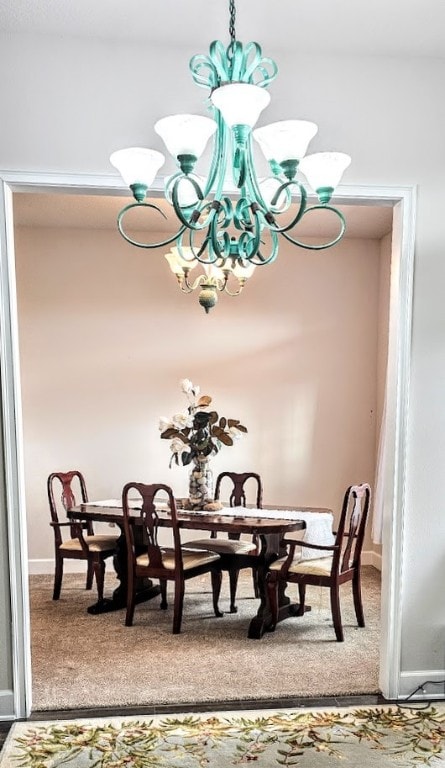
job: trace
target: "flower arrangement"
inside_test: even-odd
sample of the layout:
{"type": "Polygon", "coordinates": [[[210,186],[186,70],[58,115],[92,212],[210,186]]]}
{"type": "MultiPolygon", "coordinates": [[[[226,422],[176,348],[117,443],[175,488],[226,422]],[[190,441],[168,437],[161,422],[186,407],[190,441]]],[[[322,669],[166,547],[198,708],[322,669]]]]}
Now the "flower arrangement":
{"type": "Polygon", "coordinates": [[[213,399],[207,395],[200,395],[200,387],[194,385],[189,379],[185,379],[180,382],[182,391],[188,399],[188,406],[186,410],[174,415],[171,420],[162,417],[159,422],[160,438],[172,440],[170,446],[172,453],[170,467],[174,461],[178,465],[188,465],[193,461],[197,463],[204,462],[218,453],[222,445],[231,446],[235,440],[239,439],[248,430],[237,420],[220,417],[216,411],[208,409],[213,399]]]}

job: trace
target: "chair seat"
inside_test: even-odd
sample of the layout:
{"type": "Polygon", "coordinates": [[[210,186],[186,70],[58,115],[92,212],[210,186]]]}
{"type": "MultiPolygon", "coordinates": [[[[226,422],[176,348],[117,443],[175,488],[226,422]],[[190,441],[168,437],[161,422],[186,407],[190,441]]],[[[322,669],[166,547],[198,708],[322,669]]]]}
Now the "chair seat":
{"type": "MultiPolygon", "coordinates": [[[[84,538],[89,550],[92,552],[98,552],[111,551],[116,548],[117,535],[107,535],[97,534],[99,535],[85,536],[84,538]]],[[[82,548],[79,539],[74,539],[66,540],[60,547],[60,551],[82,551],[82,548]]]]}
{"type": "MultiPolygon", "coordinates": [[[[199,548],[195,550],[189,547],[183,547],[182,552],[183,566],[184,570],[188,570],[200,566],[211,563],[219,559],[219,555],[215,553],[207,551],[201,551],[199,548]]],[[[164,567],[168,570],[174,570],[175,564],[174,549],[162,549],[162,562],[164,567]]],[[[143,553],[135,559],[138,566],[149,567],[149,558],[148,553],[143,553]]]]}
{"type": "MultiPolygon", "coordinates": [[[[291,573],[313,575],[328,575],[331,573],[332,565],[332,556],[328,557],[303,561],[294,560],[289,567],[288,572],[291,573]]],[[[287,558],[280,558],[272,563],[269,567],[269,570],[274,571],[280,571],[287,558]]]]}
{"type": "Polygon", "coordinates": [[[221,554],[247,554],[256,550],[256,545],[252,542],[222,538],[210,538],[195,540],[188,542],[186,546],[198,549],[204,549],[221,554]]]}

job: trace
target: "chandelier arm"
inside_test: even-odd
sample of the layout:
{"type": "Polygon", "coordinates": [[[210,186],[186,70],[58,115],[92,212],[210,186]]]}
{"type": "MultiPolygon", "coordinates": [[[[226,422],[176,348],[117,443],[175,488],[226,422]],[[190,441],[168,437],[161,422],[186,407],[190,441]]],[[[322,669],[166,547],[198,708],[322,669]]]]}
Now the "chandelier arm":
{"type": "Polygon", "coordinates": [[[213,117],[217,124],[217,129],[214,135],[213,150],[211,165],[204,190],[204,197],[207,198],[216,183],[214,198],[219,200],[223,194],[224,188],[225,175],[228,162],[229,138],[229,132],[220,112],[214,107],[212,108],[213,117]]]}
{"type": "Polygon", "coordinates": [[[227,283],[222,290],[228,295],[232,297],[236,297],[237,296],[241,293],[243,289],[245,284],[246,278],[242,278],[243,283],[240,281],[238,290],[234,291],[229,290],[227,283]]]}
{"type": "MultiPolygon", "coordinates": [[[[184,290],[184,293],[190,293],[194,291],[200,285],[205,281],[206,275],[200,274],[191,284],[188,280],[188,276],[186,274],[183,278],[183,285],[185,285],[187,290],[184,290]]],[[[182,285],[181,288],[183,290],[182,285]]]]}
{"type": "Polygon", "coordinates": [[[155,243],[142,243],[131,238],[125,231],[123,227],[123,218],[130,209],[143,207],[152,208],[159,212],[165,219],[166,217],[164,214],[156,205],[144,202],[136,202],[128,205],[123,208],[118,215],[117,222],[119,232],[124,239],[132,245],[137,247],[149,249],[154,248],[163,247],[177,240],[185,230],[184,226],[180,227],[176,233],[165,240],[155,243]]]}
{"type": "Polygon", "coordinates": [[[196,233],[194,230],[189,230],[189,246],[193,254],[194,260],[204,265],[215,264],[218,258],[215,254],[213,258],[212,252],[209,252],[209,258],[201,258],[201,256],[205,251],[210,241],[209,235],[207,235],[202,244],[198,248],[198,252],[196,253],[194,241],[194,237],[196,233]]]}
{"type": "Polygon", "coordinates": [[[260,189],[253,159],[253,151],[252,136],[250,132],[247,142],[246,151],[246,186],[250,197],[258,202],[262,209],[267,210],[267,206],[260,189]]]}
{"type": "Polygon", "coordinates": [[[201,231],[207,229],[215,217],[223,207],[222,204],[216,201],[210,202],[203,200],[202,204],[194,208],[189,217],[184,214],[179,202],[177,193],[173,188],[172,200],[175,213],[183,225],[181,232],[187,229],[191,231],[201,231]],[[199,220],[202,214],[207,208],[209,211],[208,215],[204,221],[200,223],[199,220]]]}
{"type": "Polygon", "coordinates": [[[209,236],[212,250],[216,257],[215,261],[218,259],[225,259],[228,255],[230,247],[230,239],[227,232],[222,232],[221,229],[225,226],[223,225],[218,226],[218,220],[214,218],[209,227],[209,236]],[[221,237],[223,241],[222,248],[220,241],[221,237]]]}
{"type": "Polygon", "coordinates": [[[330,210],[340,219],[341,225],[339,234],[332,240],[326,243],[315,245],[301,242],[287,234],[286,231],[279,232],[284,238],[293,244],[308,250],[323,250],[331,247],[340,241],[344,234],[346,226],[344,215],[339,210],[332,206],[323,204],[319,205],[315,205],[307,208],[305,213],[307,213],[313,210],[330,210]]]}
{"type": "MultiPolygon", "coordinates": [[[[294,181],[285,182],[279,187],[272,200],[273,201],[277,202],[281,193],[287,190],[292,186],[297,186],[300,192],[300,204],[295,216],[290,223],[282,227],[276,225],[272,211],[269,211],[270,217],[266,214],[265,218],[269,229],[280,234],[283,234],[295,227],[297,224],[308,210],[307,205],[307,193],[303,185],[300,182],[294,181]]],[[[327,206],[316,206],[322,208],[327,206]]]]}
{"type": "Polygon", "coordinates": [[[274,230],[270,230],[270,235],[272,242],[272,247],[271,254],[267,257],[263,257],[259,248],[257,252],[250,260],[249,258],[250,263],[256,266],[262,266],[273,263],[276,259],[278,254],[279,246],[279,241],[278,234],[274,230]]]}

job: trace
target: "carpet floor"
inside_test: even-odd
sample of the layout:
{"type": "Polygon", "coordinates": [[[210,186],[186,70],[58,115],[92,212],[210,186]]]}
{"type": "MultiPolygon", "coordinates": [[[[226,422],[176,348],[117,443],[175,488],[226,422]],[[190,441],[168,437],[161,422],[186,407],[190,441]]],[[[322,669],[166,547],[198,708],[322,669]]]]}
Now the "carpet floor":
{"type": "Polygon", "coordinates": [[[67,768],[216,768],[253,763],[260,768],[276,766],[300,766],[304,768],[349,768],[377,768],[423,765],[434,767],[444,765],[445,733],[445,705],[420,709],[392,706],[366,708],[304,709],[212,713],[129,719],[116,718],[51,722],[15,723],[0,755],[0,768],[23,766],[30,768],[55,768],[63,764],[67,768]]]}
{"type": "MultiPolygon", "coordinates": [[[[282,707],[286,698],[340,696],[378,693],[380,589],[380,573],[370,566],[363,569],[363,598],[366,628],[357,629],[350,586],[342,585],[341,594],[345,642],[337,644],[332,626],[328,589],[308,588],[308,601],[313,609],[302,617],[291,618],[279,624],[274,633],[268,633],[260,640],[249,640],[246,635],[250,619],[256,611],[257,601],[252,598],[251,572],[241,572],[238,592],[238,613],[215,618],[211,606],[210,577],[189,581],[186,587],[183,624],[180,636],[172,634],[172,606],[166,611],[159,610],[159,598],[136,606],[133,628],[124,626],[124,611],[92,616],[85,611],[95,600],[95,593],[84,590],[84,578],[79,575],[65,575],[60,601],[52,601],[52,577],[32,576],[30,580],[32,642],[33,712],[52,710],[214,702],[271,701],[282,707]]],[[[228,609],[227,580],[225,575],[220,604],[222,610],[228,609]]],[[[115,585],[111,573],[105,590],[109,595],[115,585]]],[[[287,592],[292,599],[297,599],[296,587],[291,584],[287,592]]]]}

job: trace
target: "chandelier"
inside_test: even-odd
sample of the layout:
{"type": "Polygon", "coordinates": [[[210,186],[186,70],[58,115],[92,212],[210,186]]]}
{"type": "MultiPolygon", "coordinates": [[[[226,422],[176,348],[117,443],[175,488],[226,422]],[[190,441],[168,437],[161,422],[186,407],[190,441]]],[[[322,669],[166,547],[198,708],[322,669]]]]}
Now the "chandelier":
{"type": "Polygon", "coordinates": [[[230,42],[227,48],[219,40],[210,44],[209,55],[194,55],[189,64],[195,84],[210,90],[208,105],[211,117],[189,114],[172,115],[159,120],[153,127],[178,165],[178,170],[166,179],[164,194],[179,221],[176,233],[160,242],[137,242],[124,229],[124,217],[132,208],[150,208],[165,216],[156,204],[147,200],[149,189],[165,159],[163,154],[153,149],[137,148],[120,149],[111,155],[110,160],[131,190],[135,201],[124,207],[118,215],[118,230],[127,242],[141,248],[160,248],[176,243],[165,256],[183,292],[191,292],[199,288],[199,302],[207,313],[216,304],[219,291],[237,296],[257,267],[272,263],[277,257],[280,237],[296,246],[312,250],[328,249],[341,239],[346,228],[342,212],[330,205],[333,193],[350,161],[350,156],[339,152],[323,152],[306,155],[307,146],[318,130],[316,123],[303,120],[283,120],[253,130],[261,113],[271,100],[267,88],[277,75],[277,66],[272,59],[263,57],[260,45],[254,41],[244,45],[235,38],[235,1],[229,0],[230,42]],[[333,240],[319,244],[300,242],[294,230],[306,214],[317,209],[330,211],[339,218],[339,231],[333,240]],[[213,152],[207,179],[196,174],[195,166],[213,136],[213,152]],[[259,145],[270,169],[268,177],[261,177],[254,166],[253,140],[259,145]],[[203,271],[194,280],[191,273],[199,264],[203,271]],[[309,206],[308,201],[310,194],[319,200],[309,206]]]}

